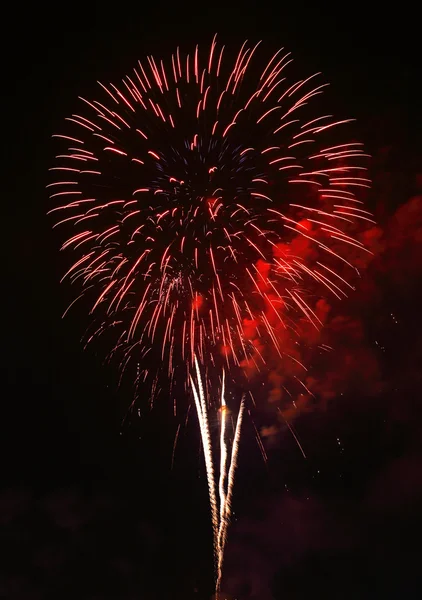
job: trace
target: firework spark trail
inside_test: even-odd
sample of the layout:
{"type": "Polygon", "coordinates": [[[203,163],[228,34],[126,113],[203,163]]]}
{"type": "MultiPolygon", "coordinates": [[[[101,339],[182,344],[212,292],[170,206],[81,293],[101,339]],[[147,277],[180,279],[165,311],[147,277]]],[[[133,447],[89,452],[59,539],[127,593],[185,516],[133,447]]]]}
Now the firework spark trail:
{"type": "Polygon", "coordinates": [[[232,452],[228,477],[227,495],[225,501],[223,513],[223,517],[220,523],[219,550],[216,586],[217,591],[220,589],[224,556],[224,552],[227,539],[227,530],[230,522],[231,512],[231,507],[233,492],[235,473],[237,464],[239,445],[244,409],[244,396],[242,398],[237,419],[234,439],[232,445],[232,452]]]}
{"type": "Polygon", "coordinates": [[[220,520],[219,537],[220,539],[221,524],[223,519],[226,496],[225,488],[226,472],[226,468],[228,456],[226,438],[226,430],[227,408],[225,398],[225,370],[223,369],[222,387],[221,394],[220,412],[221,416],[220,435],[220,473],[219,484],[220,506],[220,520]]]}
{"type": "Polygon", "coordinates": [[[279,408],[278,411],[280,413],[283,420],[287,426],[293,437],[304,458],[306,459],[307,458],[301,443],[297,435],[290,424],[289,423],[284,417],[281,412],[279,408]]]}
{"type": "Polygon", "coordinates": [[[180,430],[181,425],[179,422],[176,433],[173,446],[172,458],[171,463],[171,468],[173,469],[174,464],[175,452],[178,438],[180,430]]]}
{"type": "Polygon", "coordinates": [[[197,359],[195,358],[195,362],[198,384],[198,389],[191,375],[190,380],[195,402],[200,428],[201,437],[205,460],[206,469],[209,493],[213,533],[215,558],[218,559],[218,529],[219,523],[217,503],[215,488],[214,470],[213,463],[211,438],[210,434],[207,408],[202,383],[201,375],[197,359]]]}
{"type": "Polygon", "coordinates": [[[226,432],[227,407],[225,399],[225,376],[223,371],[221,398],[220,460],[219,494],[220,502],[219,511],[217,505],[213,463],[213,451],[207,416],[207,407],[199,364],[195,355],[194,359],[197,377],[197,385],[191,376],[190,381],[197,411],[205,460],[210,502],[213,531],[215,561],[216,565],[216,592],[220,590],[225,547],[227,539],[227,530],[230,522],[232,501],[240,438],[244,409],[244,396],[242,398],[236,424],[230,461],[228,459],[226,432]]]}

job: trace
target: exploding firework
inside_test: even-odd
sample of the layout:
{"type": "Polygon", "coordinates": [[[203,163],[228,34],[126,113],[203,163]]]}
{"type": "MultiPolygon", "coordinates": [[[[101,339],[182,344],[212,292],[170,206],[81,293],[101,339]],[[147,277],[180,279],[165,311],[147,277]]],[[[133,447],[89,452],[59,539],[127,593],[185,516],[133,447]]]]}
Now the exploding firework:
{"type": "Polygon", "coordinates": [[[373,223],[370,213],[362,208],[358,193],[369,186],[362,144],[338,136],[351,120],[337,120],[331,115],[312,112],[313,98],[321,94],[326,84],[315,84],[317,74],[295,82],[286,79],[291,55],[279,49],[260,70],[258,57],[260,43],[250,47],[245,42],[235,56],[224,58],[229,53],[214,40],[206,51],[183,54],[178,47],[167,63],[149,56],[116,85],[100,83],[100,100],[81,98],[82,110],[68,118],[65,130],[55,137],[64,145],[51,172],[55,178],[49,186],[57,226],[73,231],[61,247],[75,256],[64,277],[81,288],[76,300],[86,297],[94,318],[86,343],[103,335],[114,335],[110,356],[119,355],[122,373],[132,365],[136,367],[135,385],[149,386],[151,403],[157,393],[160,370],[168,376],[170,389],[179,381],[193,390],[206,454],[216,546],[224,548],[243,402],[235,432],[231,462],[228,457],[224,392],[221,404],[221,453],[218,509],[214,480],[206,406],[215,395],[208,391],[225,387],[220,374],[246,378],[266,366],[267,357],[277,355],[279,361],[293,361],[304,367],[285,341],[298,335],[298,323],[305,321],[317,330],[323,324],[315,307],[318,299],[328,294],[341,300],[352,286],[344,271],[356,272],[349,254],[367,252],[355,231],[373,223]],[[199,370],[194,384],[196,359],[205,369],[203,390],[199,370]]]}
{"type": "Polygon", "coordinates": [[[88,342],[113,328],[116,337],[112,355],[121,349],[123,370],[131,360],[140,365],[138,379],[154,382],[157,361],[166,368],[171,384],[177,370],[191,370],[194,354],[209,367],[223,362],[246,372],[251,366],[266,363],[261,348],[268,342],[283,361],[286,357],[276,330],[294,331],[298,313],[316,327],[320,326],[308,291],[310,282],[338,298],[347,294],[348,284],[337,267],[352,266],[344,256],[347,245],[365,252],[363,245],[352,233],[355,224],[373,222],[355,193],[370,184],[361,161],[366,157],[359,142],[333,143],[333,130],[343,128],[350,120],[337,121],[330,115],[310,115],[308,104],[327,84],[313,85],[315,76],[292,83],[285,78],[291,55],[279,49],[261,72],[252,66],[259,45],[249,49],[244,43],[229,70],[224,67],[224,47],[218,48],[215,38],[206,54],[195,51],[185,56],[177,49],[168,64],[149,57],[118,85],[101,85],[102,100],[81,99],[83,110],[67,119],[68,129],[56,137],[66,144],[51,172],[56,178],[49,186],[57,226],[73,227],[72,233],[62,246],[78,257],[63,276],[79,286],[92,302],[91,311],[97,318],[88,342]]]}

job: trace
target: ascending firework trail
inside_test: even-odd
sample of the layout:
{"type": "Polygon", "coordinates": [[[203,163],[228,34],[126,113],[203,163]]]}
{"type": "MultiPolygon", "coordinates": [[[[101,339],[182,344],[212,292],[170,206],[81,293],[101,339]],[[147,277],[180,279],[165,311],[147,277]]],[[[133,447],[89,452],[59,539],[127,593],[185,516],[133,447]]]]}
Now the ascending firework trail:
{"type": "Polygon", "coordinates": [[[244,408],[244,398],[242,398],[235,428],[230,461],[228,463],[227,431],[227,408],[225,400],[225,375],[223,370],[223,380],[221,394],[220,459],[219,492],[219,510],[217,504],[216,487],[214,475],[211,437],[209,429],[208,414],[208,408],[204,393],[199,365],[195,356],[194,358],[197,377],[197,385],[191,376],[191,383],[200,426],[201,437],[203,444],[209,492],[214,538],[214,551],[216,562],[216,590],[219,591],[221,582],[224,552],[227,536],[227,529],[231,513],[231,501],[233,492],[234,476],[237,463],[239,441],[244,408]]]}

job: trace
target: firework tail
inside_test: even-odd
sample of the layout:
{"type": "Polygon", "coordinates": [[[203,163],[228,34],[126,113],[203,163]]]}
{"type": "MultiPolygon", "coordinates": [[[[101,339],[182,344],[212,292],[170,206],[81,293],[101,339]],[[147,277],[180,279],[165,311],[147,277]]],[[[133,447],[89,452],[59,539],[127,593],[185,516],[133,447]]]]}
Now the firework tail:
{"type": "Polygon", "coordinates": [[[207,410],[198,362],[195,356],[195,361],[198,383],[198,390],[191,376],[190,378],[199,422],[204,455],[209,493],[213,531],[214,549],[215,560],[217,561],[218,551],[218,547],[217,543],[218,537],[218,521],[217,503],[215,489],[214,469],[213,467],[211,438],[209,428],[209,423],[207,414],[207,410]]]}
{"type": "Polygon", "coordinates": [[[220,523],[219,548],[219,552],[218,556],[219,560],[217,572],[216,590],[219,591],[221,583],[223,562],[224,558],[224,552],[227,539],[227,530],[230,522],[231,510],[231,504],[233,492],[235,472],[237,464],[239,444],[244,410],[244,397],[243,395],[241,402],[236,425],[235,434],[232,446],[232,451],[229,471],[228,476],[227,494],[225,500],[223,513],[223,517],[220,523]]]}
{"type": "Polygon", "coordinates": [[[228,455],[226,439],[226,431],[227,409],[225,399],[225,370],[223,369],[222,387],[221,394],[221,409],[220,444],[220,472],[219,485],[220,507],[220,516],[219,539],[220,541],[221,526],[224,515],[224,510],[226,499],[226,495],[225,486],[226,482],[227,462],[228,455]]]}
{"type": "Polygon", "coordinates": [[[221,398],[220,453],[219,496],[219,508],[217,504],[217,498],[213,462],[213,450],[209,427],[207,407],[198,361],[195,355],[194,359],[197,378],[197,385],[190,376],[191,384],[197,411],[204,454],[210,502],[213,533],[214,556],[216,575],[216,593],[220,591],[225,546],[227,539],[227,531],[230,521],[235,472],[237,464],[239,445],[244,409],[244,395],[242,398],[236,424],[230,460],[228,451],[226,434],[227,426],[227,408],[225,398],[225,373],[223,369],[221,398]]]}

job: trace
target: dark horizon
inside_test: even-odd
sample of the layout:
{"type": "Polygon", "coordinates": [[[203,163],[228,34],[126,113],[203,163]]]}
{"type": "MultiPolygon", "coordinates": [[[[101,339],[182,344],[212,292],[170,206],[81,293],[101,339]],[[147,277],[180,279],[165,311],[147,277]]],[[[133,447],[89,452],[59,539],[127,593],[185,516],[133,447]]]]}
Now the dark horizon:
{"type": "Polygon", "coordinates": [[[397,598],[416,594],[422,583],[418,569],[422,461],[420,396],[422,187],[421,118],[417,83],[421,75],[417,31],[410,14],[370,14],[351,5],[348,16],[340,16],[341,9],[280,11],[269,5],[258,13],[213,5],[207,15],[163,7],[144,11],[119,5],[110,13],[102,7],[74,3],[68,7],[16,9],[6,23],[15,43],[3,50],[6,89],[5,133],[7,188],[4,196],[6,245],[3,361],[4,398],[0,508],[6,559],[0,581],[0,595],[17,600],[125,598],[207,600],[212,593],[212,545],[205,472],[193,414],[187,427],[182,427],[173,470],[171,466],[176,422],[154,410],[145,426],[134,419],[121,429],[122,412],[131,389],[127,383],[118,392],[116,371],[103,365],[102,346],[84,351],[80,340],[89,321],[83,308],[62,320],[61,315],[73,298],[71,290],[59,284],[64,264],[49,218],[46,186],[55,148],[49,139],[76,105],[78,95],[91,95],[96,80],[114,81],[124,74],[146,53],[167,56],[179,42],[185,47],[209,43],[216,31],[222,41],[237,49],[244,39],[263,40],[272,50],[284,45],[292,53],[298,74],[320,71],[329,83],[328,102],[341,118],[356,117],[356,136],[371,153],[374,189],[369,202],[383,233],[374,262],[363,274],[361,288],[339,309],[351,322],[336,334],[339,361],[333,359],[332,372],[344,378],[344,391],[294,421],[307,455],[305,460],[287,428],[270,431],[272,423],[263,401],[253,418],[265,436],[268,463],[264,465],[250,420],[245,421],[234,499],[234,521],[229,531],[224,588],[238,600],[301,599],[313,594],[317,598],[397,598]]]}

